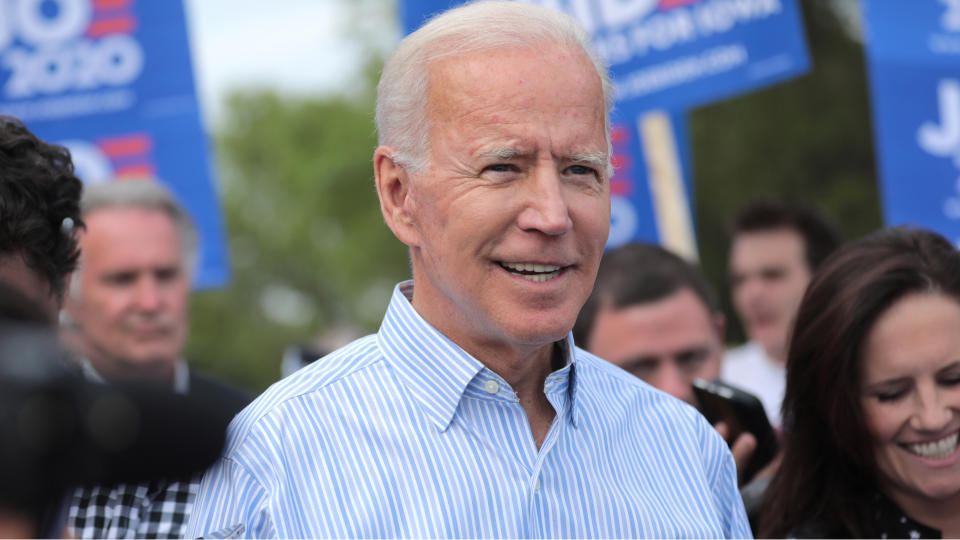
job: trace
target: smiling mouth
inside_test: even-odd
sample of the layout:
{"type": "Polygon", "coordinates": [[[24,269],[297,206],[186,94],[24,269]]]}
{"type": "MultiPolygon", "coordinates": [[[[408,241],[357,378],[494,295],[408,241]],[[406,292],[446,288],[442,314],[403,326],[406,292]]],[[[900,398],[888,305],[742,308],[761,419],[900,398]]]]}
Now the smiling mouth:
{"type": "Polygon", "coordinates": [[[559,266],[546,264],[528,263],[514,263],[498,262],[500,266],[512,274],[533,282],[545,282],[553,279],[559,276],[565,268],[559,266]]]}
{"type": "Polygon", "coordinates": [[[926,443],[912,444],[907,444],[901,445],[912,453],[925,458],[934,459],[943,459],[953,454],[957,448],[958,436],[960,433],[954,433],[940,440],[926,443]]]}

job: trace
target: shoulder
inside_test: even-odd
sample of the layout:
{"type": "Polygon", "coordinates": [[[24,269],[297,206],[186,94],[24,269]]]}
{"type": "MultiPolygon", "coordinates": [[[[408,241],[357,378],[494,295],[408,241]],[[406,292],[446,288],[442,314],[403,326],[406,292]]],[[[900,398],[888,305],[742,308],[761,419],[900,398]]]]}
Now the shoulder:
{"type": "Polygon", "coordinates": [[[751,341],[743,344],[739,346],[728,349],[724,354],[724,362],[745,363],[759,361],[764,355],[763,350],[759,344],[751,341]]]}
{"type": "Polygon", "coordinates": [[[295,420],[300,414],[309,414],[309,411],[301,411],[305,397],[323,400],[330,388],[345,383],[356,382],[372,367],[383,364],[383,359],[374,334],[359,339],[333,352],[271,386],[238,414],[229,427],[227,445],[224,452],[227,456],[255,430],[267,424],[281,424],[295,420]]]}
{"type": "Polygon", "coordinates": [[[648,421],[663,422],[676,425],[678,429],[700,430],[699,422],[705,421],[697,410],[688,404],[654,387],[632,374],[607,361],[577,347],[576,351],[578,362],[578,391],[605,408],[614,409],[619,413],[629,417],[639,417],[648,421]]]}
{"type": "MultiPolygon", "coordinates": [[[[733,461],[725,442],[719,434],[693,406],[651,386],[635,376],[591,354],[578,350],[578,368],[576,392],[577,409],[598,422],[588,422],[585,429],[615,430],[622,442],[641,449],[641,455],[657,456],[658,467],[675,472],[687,471],[698,478],[699,486],[716,485],[723,482],[727,469],[734,470],[733,461]]],[[[732,488],[736,492],[735,472],[732,488]]]]}
{"type": "Polygon", "coordinates": [[[807,538],[818,538],[839,537],[837,534],[829,534],[825,521],[819,518],[812,518],[795,526],[785,533],[784,537],[800,539],[807,538]]]}
{"type": "Polygon", "coordinates": [[[724,354],[721,372],[721,378],[725,380],[739,381],[756,378],[758,370],[768,371],[769,362],[763,349],[758,343],[750,342],[727,350],[724,354]]]}
{"type": "Polygon", "coordinates": [[[240,388],[203,374],[190,369],[189,390],[191,394],[201,394],[212,398],[223,404],[235,413],[241,410],[252,401],[253,397],[249,392],[240,388]]]}

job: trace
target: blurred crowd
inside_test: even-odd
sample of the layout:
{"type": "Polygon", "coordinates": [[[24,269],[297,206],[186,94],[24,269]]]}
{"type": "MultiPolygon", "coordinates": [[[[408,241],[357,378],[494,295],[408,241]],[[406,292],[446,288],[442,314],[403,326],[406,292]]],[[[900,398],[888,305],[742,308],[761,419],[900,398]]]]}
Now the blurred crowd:
{"type": "Polygon", "coordinates": [[[936,538],[960,535],[960,252],[934,231],[893,227],[847,243],[818,211],[784,200],[748,200],[730,221],[729,284],[709,283],[694,263],[656,245],[634,243],[603,252],[609,221],[609,79],[574,22],[533,5],[481,3],[449,11],[404,40],[383,70],[377,104],[376,186],[386,226],[410,249],[412,280],[397,284],[379,332],[324,354],[290,350],[286,377],[259,397],[192,370],[184,354],[197,234],[187,213],[162,184],[149,178],[83,185],[65,148],[39,140],[16,117],[0,117],[0,533],[1,537],[153,538],[210,537],[811,537],[936,538]],[[727,286],[748,342],[729,348],[717,288],[727,286]],[[478,26],[496,29],[477,37],[478,26]]]}

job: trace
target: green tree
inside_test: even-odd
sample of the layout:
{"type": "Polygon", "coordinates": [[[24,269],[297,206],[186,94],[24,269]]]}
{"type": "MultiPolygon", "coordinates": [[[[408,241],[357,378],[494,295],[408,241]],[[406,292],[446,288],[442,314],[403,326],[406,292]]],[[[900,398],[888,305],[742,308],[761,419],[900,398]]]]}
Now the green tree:
{"type": "Polygon", "coordinates": [[[284,99],[267,92],[233,95],[228,104],[228,120],[217,140],[220,169],[221,200],[226,217],[234,279],[227,289],[196,293],[192,309],[193,329],[188,351],[197,366],[258,391],[279,377],[279,361],[286,345],[313,341],[317,334],[346,321],[368,331],[376,328],[394,283],[409,276],[405,246],[398,242],[383,223],[373,181],[371,157],[376,144],[370,91],[362,91],[352,98],[284,99]]]}
{"type": "Polygon", "coordinates": [[[855,238],[882,226],[875,167],[863,47],[845,18],[858,13],[855,0],[805,0],[801,2],[812,65],[810,73],[794,80],[693,111],[690,115],[690,124],[698,238],[702,266],[709,279],[717,286],[732,326],[727,338],[741,341],[743,333],[730,306],[727,282],[728,223],[738,208],[751,199],[762,197],[781,197],[809,204],[837,223],[846,238],[855,238]]]}

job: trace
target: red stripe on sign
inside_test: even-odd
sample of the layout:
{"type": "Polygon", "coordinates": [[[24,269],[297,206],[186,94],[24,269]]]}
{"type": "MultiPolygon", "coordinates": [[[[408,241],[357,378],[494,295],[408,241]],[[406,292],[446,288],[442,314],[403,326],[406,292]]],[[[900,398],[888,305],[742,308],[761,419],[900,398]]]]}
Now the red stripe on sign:
{"type": "Polygon", "coordinates": [[[107,156],[113,158],[147,153],[152,147],[152,142],[149,135],[141,134],[120,137],[100,139],[97,143],[103,153],[107,156]]]}
{"type": "Polygon", "coordinates": [[[632,166],[632,160],[629,155],[623,154],[614,154],[611,160],[612,166],[616,169],[620,169],[632,166]]]}
{"type": "Polygon", "coordinates": [[[617,195],[626,196],[633,192],[633,182],[628,179],[616,179],[611,180],[610,187],[611,195],[617,195]]]}
{"type": "Polygon", "coordinates": [[[104,10],[126,8],[132,4],[132,0],[93,0],[93,8],[96,10],[104,10]]]}
{"type": "Polygon", "coordinates": [[[612,144],[619,144],[628,141],[630,136],[628,128],[622,125],[614,124],[611,128],[611,140],[612,144]]]}
{"type": "Polygon", "coordinates": [[[155,175],[155,169],[153,165],[148,163],[139,163],[116,168],[115,175],[119,180],[128,179],[138,179],[153,178],[155,175]]]}
{"type": "Polygon", "coordinates": [[[696,3],[702,0],[660,0],[659,9],[666,10],[685,5],[696,3]]]}
{"type": "Polygon", "coordinates": [[[111,34],[120,33],[130,34],[136,27],[136,20],[132,17],[126,17],[114,18],[98,20],[93,21],[88,28],[86,34],[91,37],[100,37],[111,34]]]}

